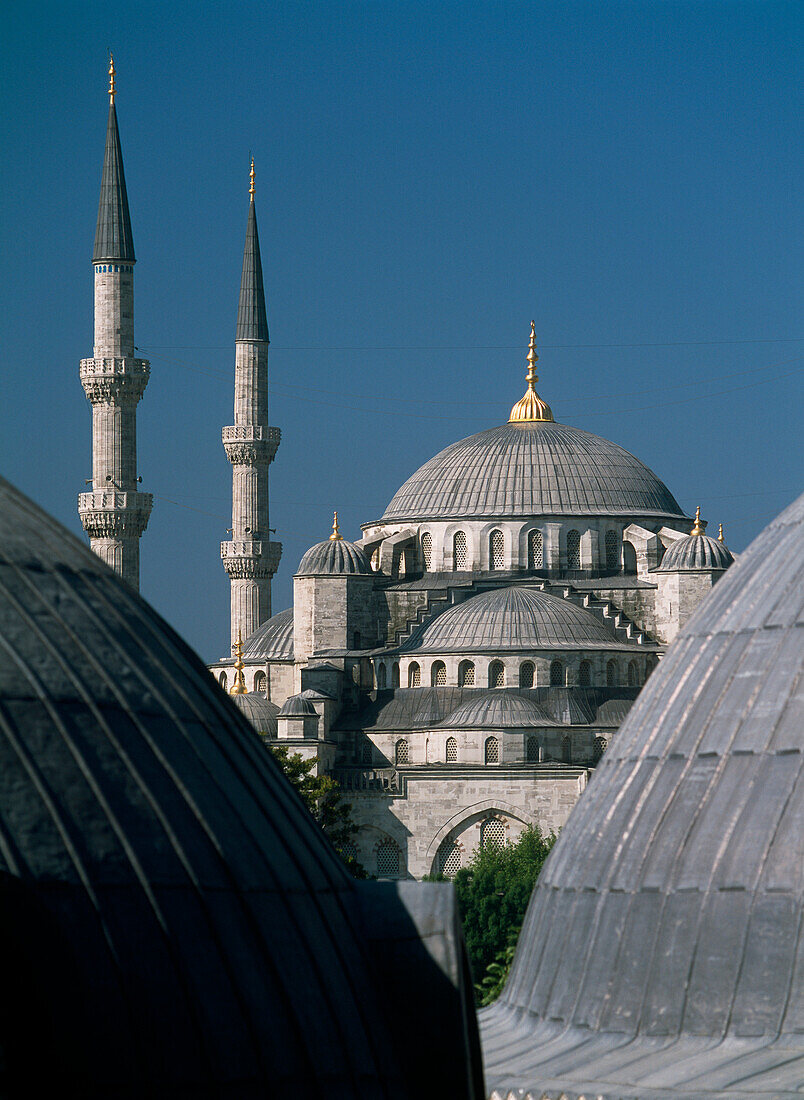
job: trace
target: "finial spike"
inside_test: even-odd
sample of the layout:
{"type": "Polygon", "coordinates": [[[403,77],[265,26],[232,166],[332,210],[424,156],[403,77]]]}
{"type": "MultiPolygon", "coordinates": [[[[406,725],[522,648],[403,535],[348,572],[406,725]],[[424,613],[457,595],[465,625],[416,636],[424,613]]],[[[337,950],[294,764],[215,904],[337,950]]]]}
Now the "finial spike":
{"type": "Polygon", "coordinates": [[[335,510],[334,515],[332,532],[329,537],[330,541],[338,541],[342,540],[342,536],[339,531],[338,512],[335,510]]]}
{"type": "Polygon", "coordinates": [[[252,155],[251,159],[250,170],[250,184],[249,188],[250,200],[252,202],[254,201],[255,185],[255,178],[254,159],[252,155]]]}
{"type": "Polygon", "coordinates": [[[539,380],[535,372],[535,364],[539,357],[536,353],[535,321],[532,320],[527,360],[528,364],[528,371],[526,376],[530,389],[534,390],[534,383],[539,380]]]}
{"type": "Polygon", "coordinates": [[[116,71],[114,64],[113,55],[110,50],[110,60],[108,72],[109,78],[109,89],[110,103],[114,103],[116,93],[115,82],[116,71]]]}
{"type": "Polygon", "coordinates": [[[241,629],[239,627],[237,640],[235,647],[236,658],[234,663],[235,671],[235,677],[234,682],[229,694],[234,695],[246,694],[247,690],[243,673],[244,663],[242,657],[243,646],[241,629]]]}
{"type": "Polygon", "coordinates": [[[725,543],[723,524],[722,521],[719,525],[719,530],[718,539],[721,543],[725,543]]]}
{"type": "Polygon", "coordinates": [[[705,531],[706,522],[701,520],[700,511],[701,513],[700,505],[696,509],[695,521],[692,529],[690,533],[692,536],[703,535],[705,531]]]}
{"type": "Polygon", "coordinates": [[[536,352],[535,320],[532,320],[527,358],[528,368],[526,376],[528,387],[525,394],[513,408],[508,423],[531,422],[553,422],[554,418],[551,409],[539,396],[535,390],[535,382],[539,380],[535,370],[535,365],[539,357],[536,352]]]}

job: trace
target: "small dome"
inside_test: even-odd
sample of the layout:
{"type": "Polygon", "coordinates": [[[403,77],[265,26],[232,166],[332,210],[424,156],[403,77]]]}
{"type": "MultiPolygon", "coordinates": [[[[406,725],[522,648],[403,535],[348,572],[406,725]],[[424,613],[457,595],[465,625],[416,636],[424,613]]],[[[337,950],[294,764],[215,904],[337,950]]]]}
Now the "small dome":
{"type": "Polygon", "coordinates": [[[277,734],[277,716],[280,708],[260,693],[253,692],[231,696],[232,701],[243,714],[257,732],[267,734],[270,738],[275,738],[277,734]]]}
{"type": "Polygon", "coordinates": [[[296,575],[358,574],[365,575],[372,572],[369,561],[364,552],[354,544],[343,538],[326,540],[313,546],[303,555],[296,575]]]}
{"type": "Polygon", "coordinates": [[[311,701],[300,694],[289,697],[284,703],[278,712],[280,716],[316,716],[317,713],[311,701]]]}
{"type": "Polygon", "coordinates": [[[403,649],[436,652],[475,652],[487,650],[500,651],[571,647],[612,647],[621,645],[613,631],[585,610],[570,602],[537,589],[512,586],[498,589],[473,597],[448,609],[415,631],[403,649]]]}
{"type": "Polygon", "coordinates": [[[463,703],[442,722],[442,726],[452,728],[460,727],[477,728],[528,728],[533,726],[554,725],[554,721],[539,705],[527,698],[502,691],[493,691],[470,699],[463,703]]]}
{"type": "Polygon", "coordinates": [[[294,655],[293,644],[293,609],[289,608],[271,617],[249,636],[244,645],[243,655],[244,661],[265,660],[293,660],[294,655]]]}
{"type": "Polygon", "coordinates": [[[703,570],[726,570],[734,561],[734,557],[722,541],[705,534],[693,534],[680,539],[667,549],[661,563],[654,572],[696,571],[703,570]]]}

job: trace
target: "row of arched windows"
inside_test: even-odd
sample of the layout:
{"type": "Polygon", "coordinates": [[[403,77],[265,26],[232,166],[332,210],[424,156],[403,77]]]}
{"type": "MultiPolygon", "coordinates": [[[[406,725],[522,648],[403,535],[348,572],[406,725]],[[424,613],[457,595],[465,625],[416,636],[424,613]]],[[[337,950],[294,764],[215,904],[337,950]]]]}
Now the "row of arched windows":
{"type": "MultiPolygon", "coordinates": [[[[605,534],[601,555],[600,567],[610,574],[636,572],[636,557],[632,544],[622,541],[619,531],[608,529],[605,534]]],[[[542,530],[532,529],[527,534],[527,570],[540,570],[545,569],[544,538],[542,530]]],[[[505,568],[505,535],[501,529],[494,529],[487,535],[488,569],[501,570],[505,568]]],[[[461,529],[452,534],[452,567],[454,571],[466,571],[470,569],[467,533],[461,529]]],[[[582,569],[581,543],[582,535],[579,529],[570,529],[565,535],[566,569],[576,571],[582,569]]],[[[421,536],[421,550],[424,569],[430,572],[433,562],[433,535],[425,531],[421,536]]]]}
{"type": "MultiPolygon", "coordinates": [[[[544,762],[544,751],[539,736],[528,736],[525,742],[525,762],[535,764],[544,762]]],[[[496,736],[489,736],[484,743],[484,763],[489,764],[497,764],[501,762],[501,742],[496,736]]],[[[394,749],[395,762],[397,766],[408,765],[410,761],[409,741],[403,738],[396,741],[394,749]]],[[[458,763],[458,740],[451,736],[446,739],[445,752],[446,763],[458,763]]],[[[564,734],[561,741],[561,761],[568,764],[572,763],[572,743],[570,735],[564,734]]],[[[598,763],[607,746],[607,740],[599,735],[594,742],[594,763],[598,763]]],[[[368,759],[363,762],[371,764],[371,744],[368,742],[368,759]]]]}
{"type": "MultiPolygon", "coordinates": [[[[459,687],[472,687],[477,686],[475,663],[469,660],[462,660],[458,667],[457,682],[459,687]]],[[[488,665],[488,688],[501,688],[506,686],[506,668],[502,661],[496,660],[488,665]]],[[[557,658],[550,663],[549,680],[551,686],[565,686],[567,681],[567,665],[557,658]]],[[[518,672],[518,687],[523,688],[533,688],[535,681],[535,664],[529,660],[520,664],[518,672]]],[[[434,661],[430,670],[430,686],[447,686],[447,667],[443,661],[434,661]]],[[[592,687],[592,663],[588,660],[582,660],[578,666],[577,685],[584,687],[592,687]]],[[[621,682],[621,670],[618,662],[614,658],[606,664],[606,686],[619,686],[621,682]]],[[[418,662],[412,661],[408,667],[408,688],[422,687],[422,669],[418,662]]],[[[626,682],[628,686],[639,686],[640,681],[639,664],[632,659],[626,667],[626,682]]],[[[387,670],[385,664],[378,664],[377,669],[377,686],[380,690],[387,688],[387,670]]],[[[399,687],[399,664],[392,665],[392,687],[399,687]]]]}

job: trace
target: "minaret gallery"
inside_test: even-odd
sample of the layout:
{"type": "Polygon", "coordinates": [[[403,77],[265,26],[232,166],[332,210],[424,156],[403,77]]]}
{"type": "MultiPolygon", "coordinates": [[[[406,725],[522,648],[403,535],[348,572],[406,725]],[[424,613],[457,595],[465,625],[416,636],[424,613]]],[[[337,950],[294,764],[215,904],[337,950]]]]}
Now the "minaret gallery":
{"type": "Polygon", "coordinates": [[[138,491],[136,432],[136,408],[149,379],[149,362],[135,357],[133,315],[133,270],[135,259],[115,103],[115,68],[110,57],[109,112],[100,199],[93,255],[94,279],[94,357],[80,361],[80,380],[92,407],[93,425],[91,490],[78,494],[78,511],[92,550],[135,588],[139,589],[139,540],[146,527],[153,503],[152,494],[138,491]]]}
{"type": "Polygon", "coordinates": [[[269,339],[254,196],[254,164],[252,159],[250,173],[250,199],[236,329],[234,425],[222,429],[223,446],[233,469],[232,520],[231,540],[221,543],[221,558],[231,583],[231,646],[235,646],[239,636],[246,640],[271,614],[271,579],[278,567],[282,548],[280,543],[270,541],[268,469],[280,445],[280,429],[268,426],[268,353],[269,339]]]}

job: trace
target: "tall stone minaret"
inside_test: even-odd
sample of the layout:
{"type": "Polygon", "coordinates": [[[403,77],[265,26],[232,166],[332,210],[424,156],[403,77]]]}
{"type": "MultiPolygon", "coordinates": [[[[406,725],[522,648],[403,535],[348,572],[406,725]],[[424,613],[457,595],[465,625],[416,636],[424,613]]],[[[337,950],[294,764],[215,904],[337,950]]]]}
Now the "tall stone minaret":
{"type": "Polygon", "coordinates": [[[93,253],[94,277],[94,358],[81,360],[80,379],[93,411],[93,448],[92,491],[79,493],[78,510],[92,550],[135,588],[139,589],[139,540],[146,527],[153,503],[152,494],[138,492],[136,433],[136,408],[149,379],[149,361],[134,357],[133,288],[134,249],[115,105],[115,69],[110,57],[109,114],[97,225],[93,253]]]}
{"type": "Polygon", "coordinates": [[[235,646],[239,635],[246,640],[271,614],[271,578],[278,568],[282,546],[269,540],[269,466],[279,446],[281,434],[279,428],[268,426],[268,353],[269,339],[254,197],[254,165],[252,159],[250,175],[250,200],[236,329],[234,425],[222,429],[224,449],[233,469],[232,540],[221,543],[221,558],[231,582],[231,646],[235,646]]]}

